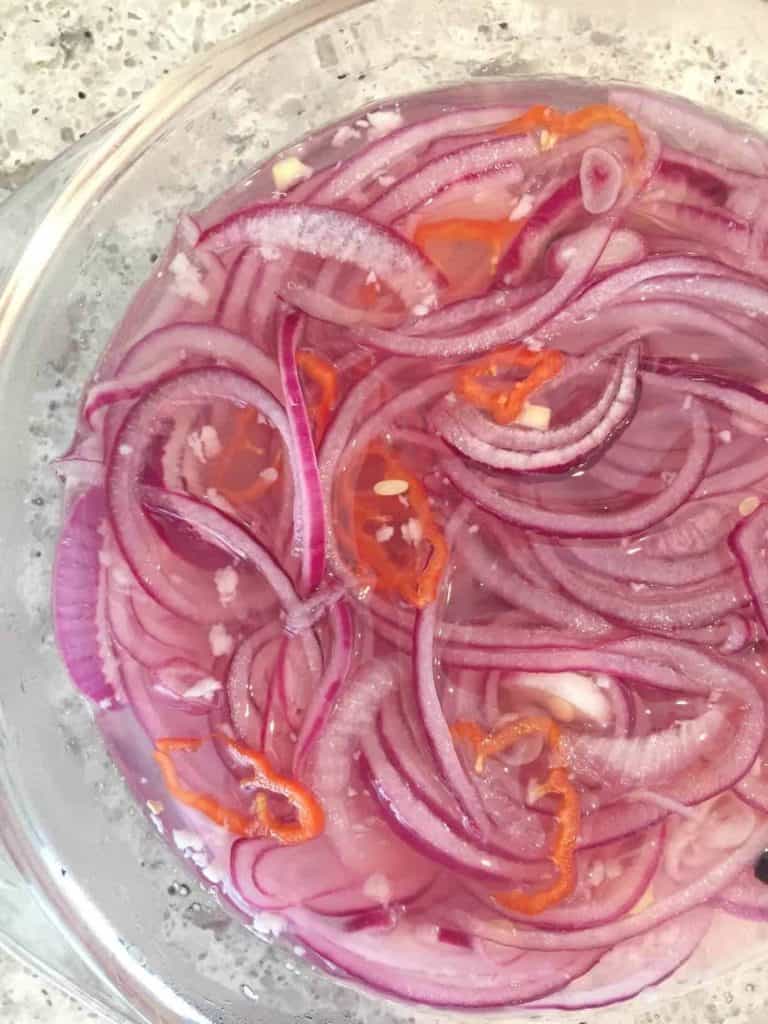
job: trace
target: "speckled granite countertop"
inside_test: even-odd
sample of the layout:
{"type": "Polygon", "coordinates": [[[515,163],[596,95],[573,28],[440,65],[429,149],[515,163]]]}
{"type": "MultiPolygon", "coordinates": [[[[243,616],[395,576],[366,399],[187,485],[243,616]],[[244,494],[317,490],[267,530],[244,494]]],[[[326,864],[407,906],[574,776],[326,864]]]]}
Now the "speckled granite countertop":
{"type": "Polygon", "coordinates": [[[0,6],[0,68],[2,72],[2,100],[0,104],[0,189],[13,189],[69,144],[130,103],[150,85],[190,55],[242,30],[245,26],[287,4],[288,0],[174,0],[161,4],[147,0],[115,0],[114,4],[95,0],[5,0],[0,6]]]}
{"type": "MultiPolygon", "coordinates": [[[[286,4],[288,0],[172,0],[160,5],[154,0],[76,0],[6,0],[0,4],[0,66],[2,77],[2,98],[0,102],[0,199],[20,185],[64,148],[127,105],[164,74],[191,55],[235,33],[286,4]]],[[[50,984],[0,951],[0,1023],[5,1024],[80,1024],[98,1019],[97,1015],[81,1007],[50,984]]]]}

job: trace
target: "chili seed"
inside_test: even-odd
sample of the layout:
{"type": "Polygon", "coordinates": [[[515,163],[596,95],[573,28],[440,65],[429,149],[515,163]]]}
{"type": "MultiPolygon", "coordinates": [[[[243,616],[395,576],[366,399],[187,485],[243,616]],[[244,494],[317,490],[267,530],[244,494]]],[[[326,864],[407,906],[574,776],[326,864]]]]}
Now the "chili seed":
{"type": "Polygon", "coordinates": [[[750,496],[742,500],[738,506],[738,510],[741,516],[745,517],[750,515],[759,506],[760,502],[759,498],[756,496],[750,496]]]}
{"type": "Polygon", "coordinates": [[[395,496],[403,494],[408,491],[409,485],[407,481],[399,479],[389,479],[378,481],[374,486],[374,492],[380,496],[395,496]]]}

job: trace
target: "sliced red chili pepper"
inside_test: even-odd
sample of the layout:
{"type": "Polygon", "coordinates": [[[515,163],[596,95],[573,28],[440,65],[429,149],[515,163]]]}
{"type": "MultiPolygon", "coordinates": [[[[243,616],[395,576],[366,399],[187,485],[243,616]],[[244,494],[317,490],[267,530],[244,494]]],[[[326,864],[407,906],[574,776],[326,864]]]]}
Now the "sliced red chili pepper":
{"type": "Polygon", "coordinates": [[[470,743],[476,755],[475,769],[479,773],[483,771],[486,759],[505,750],[523,736],[538,734],[543,736],[557,763],[551,767],[544,782],[537,787],[537,796],[552,795],[560,799],[550,856],[558,875],[551,885],[537,891],[527,892],[516,890],[492,894],[495,900],[510,910],[528,915],[535,915],[559,903],[573,893],[576,883],[575,854],[580,818],[580,803],[578,794],[560,760],[560,729],[554,721],[544,716],[534,716],[513,721],[494,732],[486,733],[474,722],[463,721],[455,723],[451,730],[454,738],[470,743]]]}
{"type": "Polygon", "coordinates": [[[314,425],[316,444],[320,441],[324,435],[331,415],[338,401],[338,377],[335,369],[327,360],[315,353],[307,351],[300,351],[297,355],[297,362],[300,369],[309,379],[317,390],[317,399],[309,405],[309,413],[314,425]]]}
{"type": "Polygon", "coordinates": [[[496,352],[461,369],[457,372],[456,392],[467,401],[490,414],[497,423],[507,425],[515,421],[522,410],[524,403],[533,392],[558,374],[564,365],[565,360],[563,354],[556,350],[532,351],[520,343],[509,349],[496,352]],[[509,386],[502,384],[486,383],[485,378],[496,378],[502,370],[521,367],[530,371],[527,376],[509,386]]]}
{"type": "Polygon", "coordinates": [[[263,460],[270,442],[267,434],[264,439],[256,436],[256,431],[263,427],[258,411],[252,408],[239,410],[234,414],[233,427],[228,439],[212,464],[209,482],[226,500],[236,507],[258,500],[273,486],[278,477],[283,454],[279,448],[275,452],[272,465],[257,473],[249,467],[245,471],[240,463],[252,457],[263,460]],[[238,477],[245,477],[245,481],[240,485],[238,477]]]}
{"type": "Polygon", "coordinates": [[[595,126],[604,124],[615,125],[626,132],[634,158],[639,161],[644,157],[645,149],[642,134],[636,122],[619,108],[608,104],[593,104],[572,112],[562,112],[545,105],[536,105],[518,117],[508,122],[498,129],[497,134],[510,135],[522,134],[539,129],[550,132],[550,142],[555,143],[559,137],[567,137],[582,133],[595,126]]]}
{"type": "Polygon", "coordinates": [[[166,788],[178,801],[201,812],[212,821],[238,836],[268,836],[286,844],[296,844],[316,837],[324,829],[324,814],[322,808],[312,793],[297,781],[282,776],[273,769],[266,756],[223,734],[218,737],[236,754],[254,767],[253,777],[240,784],[262,790],[255,796],[252,816],[224,806],[212,796],[187,789],[181,784],[171,754],[178,752],[197,752],[202,745],[202,739],[164,738],[157,740],[154,756],[160,768],[166,788]],[[271,812],[265,791],[281,795],[290,802],[296,813],[296,822],[285,822],[271,812]]]}
{"type": "Polygon", "coordinates": [[[181,803],[202,813],[216,824],[239,836],[253,836],[261,834],[262,830],[258,822],[250,816],[224,806],[211,795],[190,790],[181,784],[171,754],[178,752],[196,752],[201,746],[203,741],[199,739],[171,738],[162,738],[157,741],[154,756],[159,766],[166,787],[171,795],[181,803]]]}
{"type": "Polygon", "coordinates": [[[437,524],[424,485],[404,464],[392,449],[380,443],[375,443],[341,476],[336,495],[336,532],[345,555],[354,565],[354,569],[362,584],[372,586],[382,593],[394,593],[413,606],[422,608],[434,601],[448,558],[448,549],[442,533],[437,524]]]}

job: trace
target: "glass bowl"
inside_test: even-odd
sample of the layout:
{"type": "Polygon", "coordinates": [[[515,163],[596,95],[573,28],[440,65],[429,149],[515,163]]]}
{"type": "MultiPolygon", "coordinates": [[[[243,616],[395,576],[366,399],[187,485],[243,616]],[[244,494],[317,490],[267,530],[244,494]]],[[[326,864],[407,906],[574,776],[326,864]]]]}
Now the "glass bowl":
{"type": "MultiPolygon", "coordinates": [[[[68,943],[98,977],[92,984],[80,966],[67,972],[118,1019],[172,1022],[381,1022],[446,1021],[454,1015],[391,1003],[310,968],[292,948],[263,941],[189,878],[129,792],[101,738],[92,710],[75,694],[55,650],[49,611],[50,568],[61,505],[60,487],[48,463],[69,441],[78,395],[116,321],[169,238],[178,212],[203,206],[269,155],[308,131],[374,100],[469,79],[543,75],[626,80],[679,93],[768,130],[763,84],[768,76],[768,8],[759,0],[739,0],[707,9],[685,0],[377,0],[318,0],[289,7],[273,2],[278,15],[164,80],[161,87],[71,150],[0,207],[0,377],[4,426],[0,441],[0,633],[5,666],[0,694],[0,834],[22,875],[63,933],[62,940],[27,943],[30,952],[57,968],[56,945],[68,943]]],[[[737,965],[703,985],[675,978],[624,1006],[588,1013],[590,1024],[762,1022],[768,1008],[768,953],[745,923],[732,950],[723,951],[737,965]]],[[[507,1019],[542,1020],[542,1016],[509,1012],[507,1019]]]]}

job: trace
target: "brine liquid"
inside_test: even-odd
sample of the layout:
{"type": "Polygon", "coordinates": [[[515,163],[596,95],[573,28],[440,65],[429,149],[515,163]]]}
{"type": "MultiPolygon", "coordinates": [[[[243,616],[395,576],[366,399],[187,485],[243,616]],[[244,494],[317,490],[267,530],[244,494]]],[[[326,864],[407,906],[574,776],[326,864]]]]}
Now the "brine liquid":
{"type": "MultiPolygon", "coordinates": [[[[115,692],[102,724],[133,771],[146,760],[121,740],[126,716],[135,715],[151,743],[184,736],[203,745],[176,758],[184,788],[247,814],[253,794],[240,785],[249,767],[220,738],[234,738],[313,792],[326,812],[323,834],[295,847],[231,834],[157,786],[156,807],[170,836],[249,918],[265,913],[344,972],[404,999],[469,1006],[519,1002],[499,981],[514,970],[517,933],[547,933],[550,944],[533,942],[532,973],[551,978],[529,997],[557,999],[609,987],[607,975],[659,963],[679,940],[695,970],[729,958],[721,937],[765,914],[768,903],[749,863],[637,937],[610,930],[707,878],[766,831],[768,799],[758,716],[766,686],[760,586],[734,551],[734,531],[768,499],[767,303],[761,304],[768,266],[759,214],[768,166],[763,142],[664,98],[659,110],[592,87],[513,82],[404,98],[323,129],[269,162],[202,212],[181,219],[173,245],[130,308],[102,360],[93,386],[127,385],[79,425],[73,455],[96,466],[90,488],[77,488],[81,520],[98,524],[100,639],[105,679],[115,692]],[[164,560],[158,570],[178,591],[207,573],[207,598],[169,607],[128,556],[103,497],[104,479],[122,456],[120,423],[135,405],[183,371],[229,366],[212,332],[209,353],[189,353],[185,333],[209,325],[246,340],[274,366],[276,385],[252,375],[280,398],[275,346],[285,307],[324,299],[327,316],[308,306],[299,348],[312,359],[302,379],[324,490],[329,537],[320,612],[308,631],[287,632],[278,604],[255,565],[166,509],[142,510],[164,560]],[[411,308],[342,244],[342,262],[263,243],[206,251],[205,238],[226,218],[263,202],[317,204],[361,216],[381,209],[385,227],[413,244],[439,280],[439,307],[411,308]],[[604,104],[626,111],[645,134],[646,179],[632,191],[638,161],[620,124],[599,120],[571,136],[542,126],[524,134],[519,156],[469,172],[387,207],[384,200],[431,162],[504,137],[495,128],[536,104],[570,110],[604,104]],[[579,804],[572,893],[536,914],[501,908],[498,894],[551,889],[559,869],[552,847],[564,813],[556,796],[536,794],[554,764],[564,764],[579,804]],[[333,181],[358,154],[451,111],[499,107],[498,124],[435,134],[333,192],[333,181]],[[576,286],[531,328],[463,354],[460,340],[551,294],[606,223],[611,237],[576,286]],[[544,721],[558,731],[557,756],[535,729],[479,766],[454,726],[471,721],[487,736],[516,721],[544,721]],[[596,214],[585,207],[584,153],[592,147],[622,168],[619,199],[596,214]],[[351,637],[340,678],[305,756],[296,759],[306,713],[347,628],[351,637]],[[509,423],[494,419],[492,398],[511,392],[552,352],[559,354],[509,423]],[[602,400],[617,422],[591,445],[567,432],[602,400]],[[556,939],[599,928],[601,960],[556,939]],[[640,515],[690,476],[688,491],[646,527],[640,515]],[[142,339],[173,326],[178,341],[142,362],[142,339]],[[394,356],[369,330],[411,335],[411,352],[394,356]],[[629,398],[619,417],[611,382],[622,365],[629,398]],[[543,457],[550,431],[563,435],[563,459],[543,457]],[[425,357],[433,337],[445,337],[445,350],[425,357]],[[434,673],[432,705],[423,675],[434,673]]],[[[270,419],[247,404],[204,397],[161,406],[136,485],[189,495],[251,532],[299,588],[302,540],[296,536],[290,459],[270,419]]],[[[287,823],[296,809],[273,791],[271,813],[287,823]]]]}

